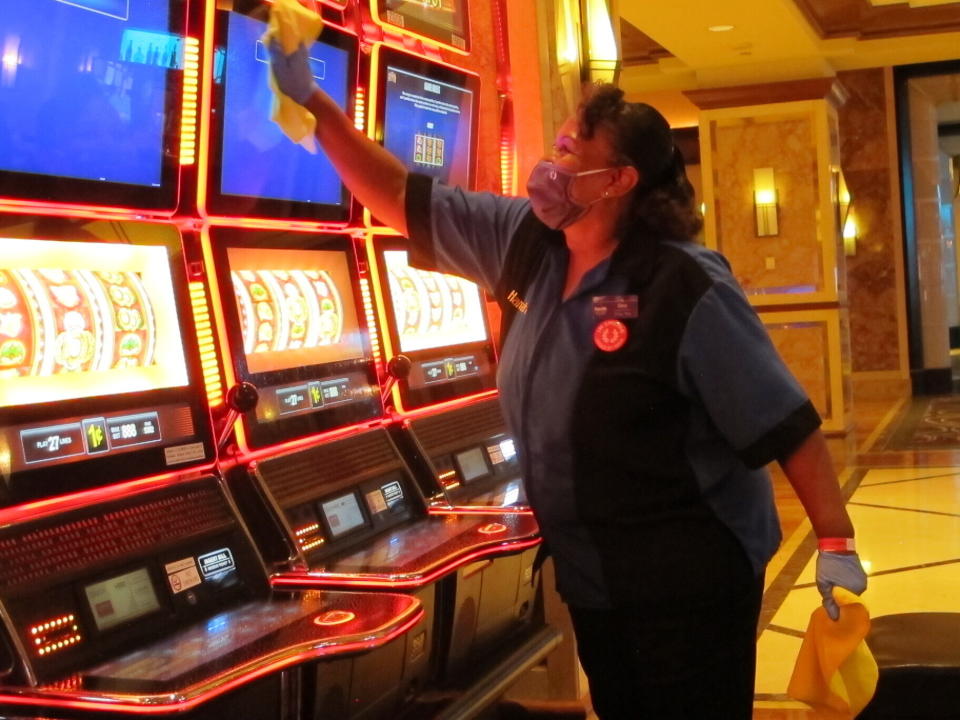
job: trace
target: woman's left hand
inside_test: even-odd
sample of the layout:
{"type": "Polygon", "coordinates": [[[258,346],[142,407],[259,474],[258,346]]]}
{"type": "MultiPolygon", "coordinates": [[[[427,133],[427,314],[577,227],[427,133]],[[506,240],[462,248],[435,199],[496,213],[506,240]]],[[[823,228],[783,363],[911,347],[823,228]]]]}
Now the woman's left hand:
{"type": "Polygon", "coordinates": [[[816,568],[816,583],[822,598],[823,605],[832,620],[837,620],[839,616],[839,608],[832,594],[833,587],[839,586],[857,595],[862,594],[867,586],[867,577],[858,555],[854,552],[846,553],[819,551],[816,568]]]}

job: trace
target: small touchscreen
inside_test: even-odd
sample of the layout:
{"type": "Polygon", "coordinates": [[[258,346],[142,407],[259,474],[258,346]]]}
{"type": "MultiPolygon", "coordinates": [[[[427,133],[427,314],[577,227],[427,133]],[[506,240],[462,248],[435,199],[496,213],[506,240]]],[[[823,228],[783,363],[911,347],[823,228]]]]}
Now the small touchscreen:
{"type": "Polygon", "coordinates": [[[84,590],[94,622],[100,631],[107,630],[127,621],[147,615],[160,607],[154,586],[146,568],[139,569],[96,583],[85,586],[84,590]]]}
{"type": "Polygon", "coordinates": [[[322,502],[321,506],[331,534],[335,539],[357,528],[365,525],[366,521],[360,508],[357,498],[354,492],[322,502]]]}

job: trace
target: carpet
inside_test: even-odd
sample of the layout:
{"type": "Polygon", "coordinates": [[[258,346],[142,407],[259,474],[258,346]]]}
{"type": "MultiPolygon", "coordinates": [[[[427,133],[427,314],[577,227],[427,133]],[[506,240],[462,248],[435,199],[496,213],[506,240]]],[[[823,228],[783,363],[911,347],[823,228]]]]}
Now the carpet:
{"type": "Polygon", "coordinates": [[[884,444],[885,450],[907,450],[945,448],[960,448],[960,395],[950,395],[925,398],[915,398],[902,415],[894,421],[892,430],[884,444]]]}

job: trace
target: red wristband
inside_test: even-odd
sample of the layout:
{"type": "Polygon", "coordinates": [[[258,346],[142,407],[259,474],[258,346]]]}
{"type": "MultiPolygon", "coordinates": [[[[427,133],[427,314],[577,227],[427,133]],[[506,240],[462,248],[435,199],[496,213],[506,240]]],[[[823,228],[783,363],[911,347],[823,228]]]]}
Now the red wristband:
{"type": "Polygon", "coordinates": [[[820,538],[818,541],[818,550],[826,552],[854,552],[856,551],[854,538],[820,538]]]}

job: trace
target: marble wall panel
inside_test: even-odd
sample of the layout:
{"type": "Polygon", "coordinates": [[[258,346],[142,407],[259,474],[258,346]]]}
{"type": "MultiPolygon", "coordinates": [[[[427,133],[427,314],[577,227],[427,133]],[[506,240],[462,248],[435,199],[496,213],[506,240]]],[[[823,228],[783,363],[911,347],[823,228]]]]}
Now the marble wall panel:
{"type": "Polygon", "coordinates": [[[838,78],[850,96],[839,112],[841,163],[854,204],[853,209],[859,228],[859,236],[855,255],[846,258],[847,278],[847,294],[851,331],[852,371],[857,372],[890,371],[906,370],[900,367],[899,315],[904,301],[897,286],[897,267],[902,257],[899,231],[899,197],[893,196],[891,180],[898,170],[891,162],[891,134],[887,124],[887,92],[883,68],[838,73],[838,78]]]}
{"type": "Polygon", "coordinates": [[[889,169],[885,167],[844,172],[854,202],[854,208],[859,230],[855,255],[846,258],[851,338],[851,360],[854,371],[889,371],[898,369],[899,361],[898,349],[899,335],[897,316],[897,304],[902,301],[897,291],[896,265],[899,249],[893,246],[891,202],[889,169]]]}
{"type": "Polygon", "coordinates": [[[839,112],[841,158],[844,172],[887,168],[889,164],[889,153],[887,143],[886,95],[883,69],[871,69],[859,71],[838,73],[838,79],[849,94],[848,99],[839,112]]]}
{"type": "Polygon", "coordinates": [[[821,245],[818,240],[818,190],[816,150],[811,116],[792,115],[774,119],[727,121],[714,121],[712,129],[713,138],[714,184],[719,248],[730,261],[735,273],[747,294],[814,291],[823,288],[821,245]],[[766,167],[773,167],[778,195],[779,215],[779,235],[770,237],[757,237],[753,196],[753,170],[766,167]]]}
{"type": "Polygon", "coordinates": [[[777,350],[785,362],[809,396],[818,413],[824,418],[831,418],[835,410],[835,403],[831,397],[829,332],[827,323],[816,321],[812,322],[770,323],[761,312],[760,316],[777,350]]]}

